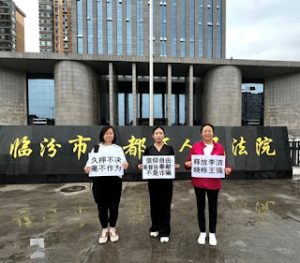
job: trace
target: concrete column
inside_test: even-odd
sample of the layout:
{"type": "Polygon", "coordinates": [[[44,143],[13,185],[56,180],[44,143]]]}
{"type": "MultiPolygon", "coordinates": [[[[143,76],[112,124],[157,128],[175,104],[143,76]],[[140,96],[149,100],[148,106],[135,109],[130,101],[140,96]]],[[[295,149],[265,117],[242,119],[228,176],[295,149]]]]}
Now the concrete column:
{"type": "Polygon", "coordinates": [[[168,64],[168,68],[167,83],[167,125],[170,126],[171,126],[172,122],[172,65],[170,64],[168,64]]]}
{"type": "Polygon", "coordinates": [[[26,82],[26,73],[18,71],[0,68],[0,103],[1,107],[0,116],[0,125],[27,125],[27,115],[26,82]]]}
{"type": "Polygon", "coordinates": [[[136,67],[136,63],[133,63],[132,66],[132,100],[133,106],[132,104],[133,111],[132,115],[133,121],[133,126],[136,126],[137,124],[137,78],[136,67]]]}
{"type": "Polygon", "coordinates": [[[55,89],[56,106],[55,119],[56,125],[97,125],[97,78],[96,74],[92,68],[79,62],[71,61],[62,61],[56,63],[54,67],[55,89]]]}
{"type": "Polygon", "coordinates": [[[287,126],[289,134],[296,136],[300,136],[300,100],[299,102],[300,92],[299,86],[300,78],[300,73],[273,78],[265,79],[264,92],[264,126],[287,126]]]}
{"type": "MultiPolygon", "coordinates": [[[[149,26],[150,28],[149,19],[150,13],[149,8],[148,1],[143,1],[143,31],[144,29],[143,36],[143,40],[144,38],[143,44],[144,54],[145,56],[149,56],[149,26]]],[[[155,2],[154,0],[153,2],[155,2]]]]}
{"type": "Polygon", "coordinates": [[[117,125],[118,121],[118,106],[117,87],[117,81],[114,68],[113,63],[109,63],[109,115],[109,121],[110,125],[117,125]]]}
{"type": "Polygon", "coordinates": [[[209,122],[217,126],[241,126],[241,119],[242,115],[241,104],[241,89],[242,75],[240,69],[234,66],[221,66],[214,68],[207,72],[204,77],[203,95],[202,99],[203,109],[203,122],[209,122]]]}

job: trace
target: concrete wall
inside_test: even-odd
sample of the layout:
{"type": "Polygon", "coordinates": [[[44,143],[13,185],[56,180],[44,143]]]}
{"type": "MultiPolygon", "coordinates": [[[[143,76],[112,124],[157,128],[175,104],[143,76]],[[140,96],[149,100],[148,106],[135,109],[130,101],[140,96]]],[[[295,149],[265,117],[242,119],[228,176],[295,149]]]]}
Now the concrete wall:
{"type": "Polygon", "coordinates": [[[300,73],[297,74],[289,75],[274,78],[266,79],[264,87],[265,91],[264,102],[264,126],[287,126],[289,134],[294,135],[300,136],[300,100],[299,102],[300,94],[300,73]]]}
{"type": "Polygon", "coordinates": [[[0,115],[0,125],[27,125],[27,104],[26,93],[26,73],[24,72],[0,68],[0,108],[1,106],[0,115]]]}
{"type": "Polygon", "coordinates": [[[97,77],[93,69],[88,66],[78,62],[70,61],[62,61],[55,64],[54,72],[55,84],[56,106],[55,121],[57,125],[97,125],[97,77]]]}
{"type": "Polygon", "coordinates": [[[219,66],[207,72],[204,77],[203,95],[202,99],[203,111],[203,122],[209,122],[217,126],[240,126],[241,124],[242,113],[241,104],[241,86],[242,78],[240,69],[234,66],[219,66]]]}

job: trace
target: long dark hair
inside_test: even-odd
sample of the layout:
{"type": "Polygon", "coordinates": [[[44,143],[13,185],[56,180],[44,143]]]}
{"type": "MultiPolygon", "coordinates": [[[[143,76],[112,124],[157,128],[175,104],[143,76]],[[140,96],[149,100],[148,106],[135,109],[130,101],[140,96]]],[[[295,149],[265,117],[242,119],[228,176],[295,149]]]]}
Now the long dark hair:
{"type": "Polygon", "coordinates": [[[107,130],[112,129],[113,131],[114,137],[112,143],[114,144],[116,141],[116,132],[113,126],[108,125],[108,126],[103,127],[100,132],[99,136],[100,142],[102,142],[103,144],[104,140],[104,134],[105,134],[107,130]]]}

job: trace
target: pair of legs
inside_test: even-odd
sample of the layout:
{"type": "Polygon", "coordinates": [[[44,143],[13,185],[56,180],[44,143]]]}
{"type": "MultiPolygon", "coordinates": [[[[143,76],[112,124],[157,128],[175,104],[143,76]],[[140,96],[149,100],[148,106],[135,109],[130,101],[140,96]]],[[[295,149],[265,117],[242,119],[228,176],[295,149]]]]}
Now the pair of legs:
{"type": "Polygon", "coordinates": [[[195,187],[195,190],[197,202],[198,216],[198,220],[200,232],[204,233],[206,232],[205,215],[205,206],[206,200],[205,196],[207,195],[209,212],[209,232],[211,233],[215,233],[216,231],[217,219],[217,212],[218,196],[219,190],[212,190],[199,188],[195,187]]]}
{"type": "Polygon", "coordinates": [[[169,237],[171,229],[170,227],[171,211],[171,205],[173,190],[173,181],[168,179],[152,179],[148,181],[148,186],[150,201],[150,210],[152,225],[150,228],[150,232],[159,232],[160,237],[169,237]]]}
{"type": "Polygon", "coordinates": [[[106,177],[101,177],[93,179],[93,188],[92,188],[94,199],[97,205],[98,211],[98,215],[100,223],[103,229],[107,228],[109,226],[113,228],[116,224],[118,217],[118,212],[120,200],[122,189],[122,179],[116,176],[106,177]]]}

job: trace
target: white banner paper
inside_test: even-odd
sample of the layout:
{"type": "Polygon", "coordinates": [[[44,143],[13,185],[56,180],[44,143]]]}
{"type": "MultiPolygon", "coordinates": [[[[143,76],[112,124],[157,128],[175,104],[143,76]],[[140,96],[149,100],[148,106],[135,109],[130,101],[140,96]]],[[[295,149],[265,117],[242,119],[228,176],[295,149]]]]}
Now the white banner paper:
{"type": "Polygon", "coordinates": [[[144,180],[151,179],[175,179],[175,157],[170,155],[171,156],[165,155],[155,155],[151,156],[143,156],[143,178],[144,180]]]}
{"type": "Polygon", "coordinates": [[[120,176],[120,177],[124,174],[124,170],[122,166],[122,161],[121,157],[113,153],[112,153],[108,156],[102,156],[97,153],[89,153],[89,158],[92,170],[89,174],[89,177],[110,176],[120,176]]]}
{"type": "Polygon", "coordinates": [[[215,155],[208,156],[204,155],[192,155],[192,160],[191,175],[192,177],[201,178],[225,178],[225,171],[224,173],[225,165],[225,156],[215,155]]]}

